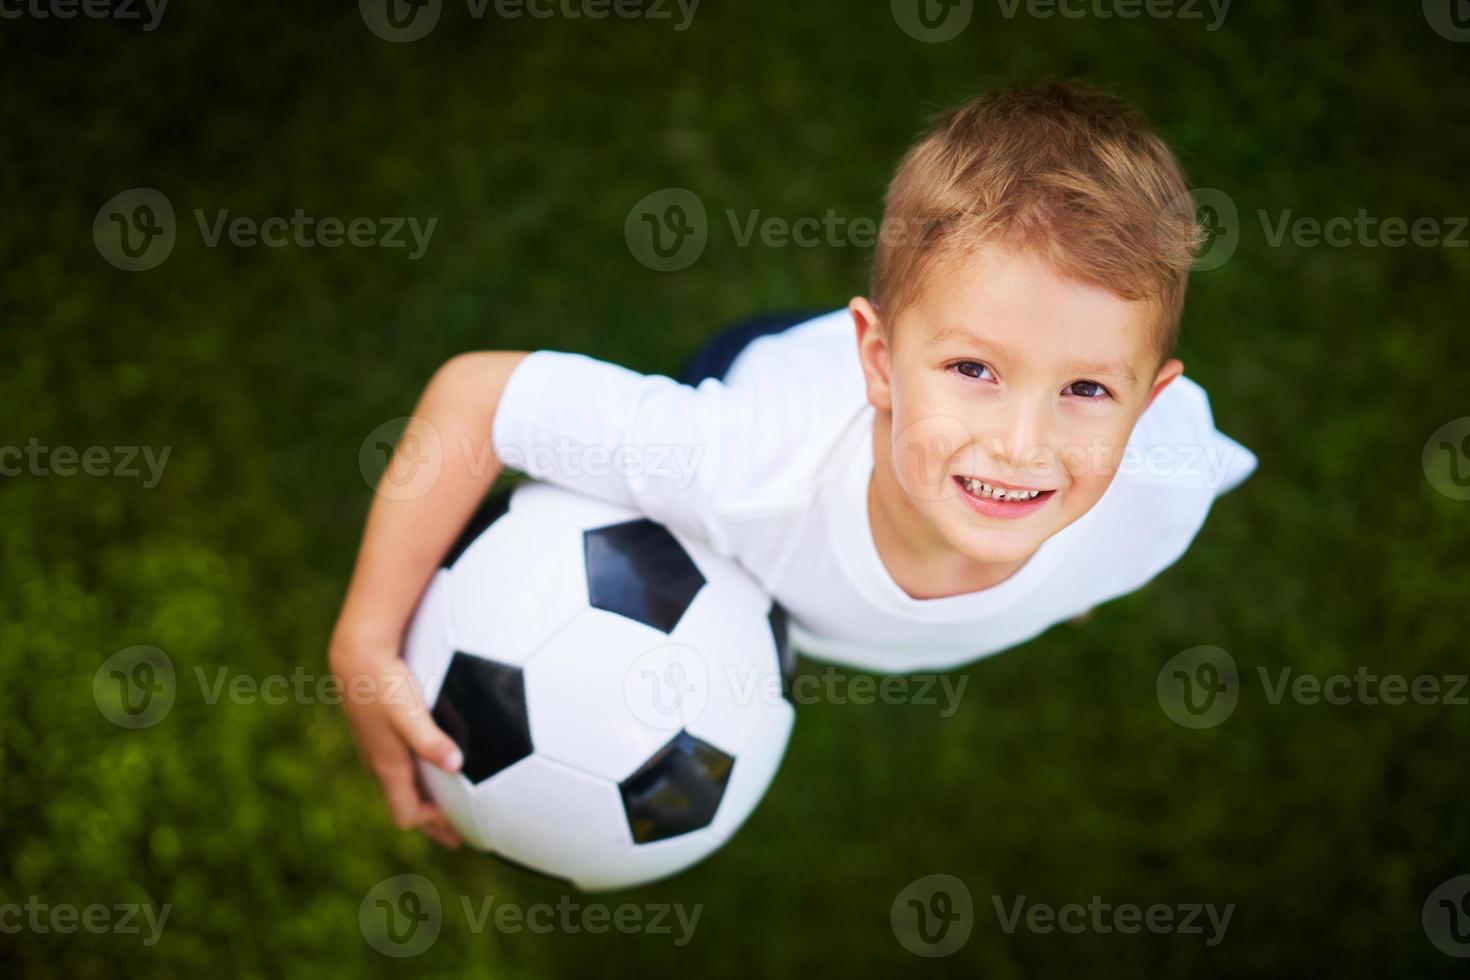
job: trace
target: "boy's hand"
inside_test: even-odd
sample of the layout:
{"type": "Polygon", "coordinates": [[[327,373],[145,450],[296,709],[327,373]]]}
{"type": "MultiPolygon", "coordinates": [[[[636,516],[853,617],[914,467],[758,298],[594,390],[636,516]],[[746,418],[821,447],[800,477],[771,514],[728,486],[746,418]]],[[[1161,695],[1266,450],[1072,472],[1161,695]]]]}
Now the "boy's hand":
{"type": "Polygon", "coordinates": [[[380,781],[394,822],[401,829],[417,829],[446,847],[458,848],[462,841],[442,811],[428,800],[417,779],[415,755],[448,772],[458,771],[463,762],[461,750],[435,723],[410,669],[392,646],[353,644],[334,637],[329,656],[331,667],[340,681],[344,704],[363,766],[380,781]]]}

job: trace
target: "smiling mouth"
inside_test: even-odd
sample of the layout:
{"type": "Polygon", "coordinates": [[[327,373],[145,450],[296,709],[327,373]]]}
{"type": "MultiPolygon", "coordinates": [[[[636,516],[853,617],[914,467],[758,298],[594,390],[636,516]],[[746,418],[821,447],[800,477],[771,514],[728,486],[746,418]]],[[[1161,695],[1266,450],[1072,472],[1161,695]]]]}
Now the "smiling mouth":
{"type": "Polygon", "coordinates": [[[1010,486],[981,479],[976,476],[955,476],[954,481],[972,509],[992,517],[1022,517],[1044,504],[1057,491],[1029,486],[1010,486]]]}
{"type": "Polygon", "coordinates": [[[965,493],[974,498],[996,503],[1017,505],[1038,502],[1054,494],[1054,490],[1008,486],[967,476],[953,476],[954,481],[965,493]]]}

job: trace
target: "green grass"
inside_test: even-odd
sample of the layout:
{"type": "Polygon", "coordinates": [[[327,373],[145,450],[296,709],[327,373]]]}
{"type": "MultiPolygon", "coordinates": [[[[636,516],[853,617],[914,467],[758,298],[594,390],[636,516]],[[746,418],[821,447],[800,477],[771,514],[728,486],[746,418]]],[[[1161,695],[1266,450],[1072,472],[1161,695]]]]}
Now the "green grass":
{"type": "Polygon", "coordinates": [[[172,447],[164,478],[3,476],[0,489],[0,901],[171,903],[163,940],[151,948],[123,935],[0,934],[0,963],[27,977],[388,976],[770,975],[1193,976],[1452,976],[1458,965],[1426,940],[1419,910],[1435,885],[1470,868],[1464,782],[1470,707],[1270,704],[1256,672],[1463,674],[1469,505],[1436,494],[1419,466],[1426,438],[1466,409],[1468,249],[1269,247],[1256,213],[1419,218],[1466,213],[1468,47],[1440,39],[1412,3],[1372,10],[1278,0],[1237,5],[1216,33],[1195,22],[1004,18],[986,1],[959,40],[921,45],[897,29],[886,4],[710,3],[683,33],[659,22],[470,20],[456,2],[426,40],[393,46],[369,35],[352,4],[176,6],[150,34],[84,21],[0,24],[0,141],[3,445],[172,447]],[[723,214],[877,216],[887,173],[928,113],[993,84],[1049,74],[1081,76],[1135,101],[1178,149],[1195,186],[1223,188],[1241,208],[1243,239],[1232,262],[1194,278],[1180,349],[1190,374],[1208,388],[1221,428],[1259,453],[1260,473],[1220,503],[1190,554],[1144,591],[965,671],[969,689],[953,718],[919,706],[804,705],[780,779],[740,836],[706,864],[670,881],[605,901],[702,903],[695,940],[681,949],[666,936],[472,933],[456,898],[556,903],[556,888],[394,830],[333,705],[206,704],[194,675],[318,673],[371,496],[356,459],[368,432],[408,410],[434,367],[464,349],[557,347],[668,374],[721,322],[764,308],[842,303],[866,284],[863,249],[738,247],[723,214]],[[402,250],[203,247],[191,211],[439,218],[427,256],[410,263],[402,250]],[[1208,949],[1199,937],[1002,933],[990,898],[1086,903],[1095,893],[1112,902],[1236,904],[1226,941],[1208,949]],[[1156,672],[1175,652],[1207,642],[1231,650],[1245,676],[1239,709],[1218,729],[1191,732],[1168,721],[1153,696],[1156,672]],[[102,262],[91,238],[92,217],[109,197],[135,185],[162,189],[179,213],[179,244],[159,269],[129,275],[102,262]],[[448,906],[441,938],[417,960],[390,961],[363,942],[357,908],[375,882],[405,872],[430,877],[448,906]],[[622,233],[632,203],[666,185],[694,189],[712,215],[709,249],[685,272],[656,273],[633,261],[622,233]],[[894,941],[888,907],[907,882],[935,871],[960,876],[976,899],[975,933],[954,957],[921,961],[894,941]],[[109,653],[138,643],[165,649],[181,679],[174,711],[158,726],[130,733],[108,723],[92,702],[92,676],[109,653]]]}

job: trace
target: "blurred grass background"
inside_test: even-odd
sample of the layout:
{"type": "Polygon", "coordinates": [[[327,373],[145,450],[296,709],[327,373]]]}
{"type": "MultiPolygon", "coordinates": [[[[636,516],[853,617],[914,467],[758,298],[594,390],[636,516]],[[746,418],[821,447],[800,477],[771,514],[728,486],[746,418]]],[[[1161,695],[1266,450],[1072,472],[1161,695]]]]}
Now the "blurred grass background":
{"type": "Polygon", "coordinates": [[[1435,493],[1419,466],[1428,434],[1466,409],[1468,249],[1268,246],[1256,210],[1305,216],[1445,217],[1467,213],[1469,48],[1432,32],[1416,3],[1362,7],[1275,0],[1236,4],[1218,32],[1199,21],[1005,18],[987,1],[958,40],[928,45],[899,31],[888,5],[706,1],[682,33],[670,21],[475,19],[451,1],[434,33],[412,45],[381,42],[340,2],[170,6],[156,31],[85,19],[0,22],[1,388],[0,445],[172,447],[164,478],[5,476],[0,493],[0,902],[172,904],[163,940],[150,948],[125,935],[0,934],[0,968],[23,977],[350,976],[820,975],[1041,977],[1452,976],[1462,967],[1426,940],[1419,910],[1437,883],[1470,870],[1465,781],[1470,706],[1270,705],[1255,672],[1463,674],[1469,505],[1435,493]],[[1195,186],[1224,189],[1242,210],[1242,242],[1232,262],[1193,279],[1180,356],[1211,394],[1220,427],[1260,454],[1259,475],[1220,503],[1191,553],[1147,589],[970,669],[962,707],[804,705],[782,774],[753,820],[721,854],[674,880],[602,901],[703,903],[693,943],[677,949],[667,936],[472,933],[455,909],[455,895],[556,903],[556,888],[393,829],[335,706],[204,703],[193,675],[318,673],[371,495],[356,458],[369,431],[408,410],[435,366],[464,349],[555,347],[669,374],[722,322],[770,307],[838,305],[866,286],[865,249],[738,247],[722,215],[877,217],[888,172],[931,112],[991,85],[1052,74],[1087,79],[1138,104],[1178,150],[1195,186]],[[192,209],[239,214],[439,218],[427,256],[411,263],[403,250],[203,247],[192,209]],[[1236,904],[1226,941],[1209,949],[1198,936],[1002,933],[990,899],[1086,903],[1094,893],[1111,902],[1236,904]],[[417,960],[390,961],[362,940],[357,907],[373,884],[402,872],[428,875],[450,906],[439,941],[417,960]],[[1154,698],[1155,674],[1172,654],[1207,642],[1230,650],[1245,676],[1239,708],[1220,728],[1191,732],[1169,721],[1154,698]],[[936,871],[960,876],[976,898],[976,932],[955,956],[921,961],[894,941],[888,907],[906,883],[936,871]],[[107,655],[136,643],[163,648],[179,673],[179,700],[163,724],[133,733],[111,725],[92,702],[92,676],[107,655]],[[622,234],[632,204],[669,185],[692,188],[710,209],[710,247],[687,271],[659,274],[634,261],[622,234]],[[130,275],[101,260],[90,227],[103,201],[137,185],[161,189],[179,212],[179,243],[163,266],[130,275]]]}

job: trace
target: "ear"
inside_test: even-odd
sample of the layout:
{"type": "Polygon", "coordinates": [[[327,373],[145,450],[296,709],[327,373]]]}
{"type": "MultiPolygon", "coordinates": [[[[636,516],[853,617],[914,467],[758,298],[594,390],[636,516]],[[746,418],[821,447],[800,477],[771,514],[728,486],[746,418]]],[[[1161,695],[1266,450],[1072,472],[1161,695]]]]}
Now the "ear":
{"type": "Polygon", "coordinates": [[[885,338],[883,326],[876,310],[865,297],[855,297],[850,301],[849,308],[855,326],[858,351],[865,378],[867,400],[877,411],[890,411],[892,405],[890,371],[890,356],[888,342],[885,338]]]}
{"type": "Polygon", "coordinates": [[[1175,358],[1170,358],[1160,367],[1144,406],[1144,411],[1152,404],[1157,397],[1169,384],[1182,375],[1184,367],[1181,361],[1175,358]]]}

